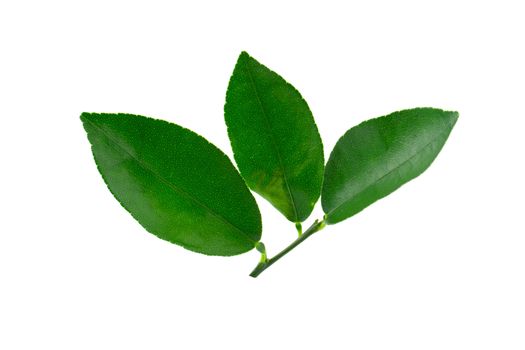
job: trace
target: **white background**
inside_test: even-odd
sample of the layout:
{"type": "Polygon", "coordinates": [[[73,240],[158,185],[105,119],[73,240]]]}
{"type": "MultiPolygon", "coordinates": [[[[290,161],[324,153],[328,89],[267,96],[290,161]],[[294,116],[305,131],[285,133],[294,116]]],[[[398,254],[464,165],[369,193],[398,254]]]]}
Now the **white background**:
{"type": "MultiPolygon", "coordinates": [[[[150,1],[0,1],[0,149],[1,155],[0,286],[0,349],[525,349],[525,279],[524,171],[525,13],[515,1],[382,1],[350,2],[150,1]],[[426,173],[351,219],[320,232],[255,280],[247,276],[259,257],[255,251],[232,258],[208,257],[190,252],[149,235],[110,195],[97,171],[79,117],[81,111],[134,113],[165,119],[195,130],[231,155],[223,119],[224,92],[238,54],[243,49],[296,85],[309,103],[324,141],[326,158],[342,132],[365,119],[416,106],[431,106],[460,111],[460,118],[441,154],[426,173]]],[[[271,256],[295,238],[294,227],[258,196],[263,218],[263,239],[271,256]]],[[[318,207],[307,223],[322,214],[318,207]]]]}

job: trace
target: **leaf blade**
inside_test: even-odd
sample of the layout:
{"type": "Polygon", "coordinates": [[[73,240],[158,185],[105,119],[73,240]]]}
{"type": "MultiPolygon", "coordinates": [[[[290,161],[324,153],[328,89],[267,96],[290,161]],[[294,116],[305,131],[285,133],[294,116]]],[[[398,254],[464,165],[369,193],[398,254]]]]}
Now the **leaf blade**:
{"type": "Polygon", "coordinates": [[[98,169],[111,192],[124,208],[148,231],[163,239],[182,246],[187,249],[209,255],[236,255],[254,248],[261,236],[261,224],[260,215],[254,199],[241,178],[227,157],[218,149],[200,136],[175,124],[135,115],[82,113],[81,119],[87,132],[98,169]]]}
{"type": "Polygon", "coordinates": [[[293,222],[302,222],[308,217],[320,195],[324,165],[323,149],[321,139],[309,107],[297,90],[276,73],[261,64],[244,52],[239,57],[231,77],[227,91],[225,108],[225,120],[235,159],[241,173],[250,188],[266,199],[288,219],[293,222]]]}
{"type": "Polygon", "coordinates": [[[457,112],[450,112],[432,108],[417,108],[398,112],[366,121],[350,129],[340,138],[331,154],[326,166],[322,197],[322,205],[326,215],[327,223],[333,224],[344,220],[356,214],[371,204],[393,192],[407,182],[418,176],[428,168],[441,150],[458,118],[457,112]]]}

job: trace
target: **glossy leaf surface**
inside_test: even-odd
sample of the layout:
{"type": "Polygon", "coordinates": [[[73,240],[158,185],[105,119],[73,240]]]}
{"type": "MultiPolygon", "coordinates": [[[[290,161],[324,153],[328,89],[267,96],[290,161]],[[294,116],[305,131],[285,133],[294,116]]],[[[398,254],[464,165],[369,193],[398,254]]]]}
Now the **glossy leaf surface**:
{"type": "Polygon", "coordinates": [[[352,216],[379,199],[386,196],[427,169],[441,150],[458,118],[458,113],[429,108],[418,108],[393,113],[389,115],[366,121],[348,131],[340,138],[330,156],[326,166],[322,197],[322,205],[327,217],[327,223],[336,223],[352,216]]]}
{"type": "Polygon", "coordinates": [[[203,138],[191,131],[174,124],[141,116],[122,114],[95,114],[83,113],[81,119],[87,132],[98,168],[110,190],[117,199],[144,228],[158,237],[199,253],[228,256],[242,253],[254,248],[261,236],[261,222],[259,210],[251,193],[227,156],[203,138]]]}
{"type": "Polygon", "coordinates": [[[292,222],[302,222],[309,216],[320,195],[324,165],[323,149],[321,139],[309,107],[298,91],[277,74],[261,64],[244,52],[239,57],[228,86],[225,108],[225,119],[236,162],[242,175],[250,188],[266,199],[292,222]]]}

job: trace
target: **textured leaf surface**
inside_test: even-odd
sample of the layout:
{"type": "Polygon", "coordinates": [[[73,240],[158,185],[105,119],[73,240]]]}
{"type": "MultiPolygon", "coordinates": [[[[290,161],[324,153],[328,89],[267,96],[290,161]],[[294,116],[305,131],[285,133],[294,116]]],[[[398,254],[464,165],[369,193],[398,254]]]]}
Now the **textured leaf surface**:
{"type": "Polygon", "coordinates": [[[81,119],[87,132],[98,168],[110,190],[117,199],[145,229],[161,238],[196,252],[212,255],[228,256],[242,253],[254,248],[261,236],[261,222],[259,210],[252,195],[229,159],[221,151],[197,134],[174,124],[141,116],[122,114],[95,114],[83,113],[81,119]]]}
{"type": "Polygon", "coordinates": [[[427,169],[441,150],[458,118],[458,113],[429,108],[418,108],[393,113],[389,115],[366,121],[346,132],[338,141],[327,162],[322,195],[322,205],[327,217],[327,223],[336,223],[352,216],[379,199],[389,194],[427,169]]]}
{"type": "Polygon", "coordinates": [[[320,195],[324,165],[323,149],[321,139],[309,107],[298,91],[277,74],[261,64],[244,52],[239,57],[228,86],[225,108],[225,119],[236,162],[249,187],[265,198],[292,222],[302,222],[309,216],[320,195]]]}

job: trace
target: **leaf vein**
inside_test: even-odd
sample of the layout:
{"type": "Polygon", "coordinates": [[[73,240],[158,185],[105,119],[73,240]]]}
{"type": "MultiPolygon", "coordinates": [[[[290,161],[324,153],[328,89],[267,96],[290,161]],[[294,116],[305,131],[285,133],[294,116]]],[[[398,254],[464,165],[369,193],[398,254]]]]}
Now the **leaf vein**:
{"type": "Polygon", "coordinates": [[[86,121],[99,131],[103,135],[115,145],[122,151],[135,161],[145,170],[153,175],[159,180],[163,183],[167,185],[171,190],[184,197],[192,201],[207,210],[212,216],[235,229],[237,231],[250,241],[255,242],[249,235],[227,219],[202,202],[198,199],[192,196],[187,192],[177,186],[158,174],[145,163],[136,157],[129,151],[123,146],[114,138],[107,133],[100,127],[91,121],[86,118],[86,121]]]}
{"type": "Polygon", "coordinates": [[[261,99],[254,79],[253,78],[249,65],[247,61],[244,65],[250,79],[251,84],[254,90],[256,98],[261,109],[263,113],[267,128],[269,132],[271,141],[274,148],[281,168],[283,173],[283,177],[287,191],[291,201],[295,217],[295,221],[299,221],[298,213],[294,197],[289,184],[287,176],[286,169],[282,160],[281,154],[274,137],[268,116],[261,99]]]}
{"type": "Polygon", "coordinates": [[[356,193],[352,197],[345,200],[339,204],[334,208],[325,214],[328,216],[339,209],[342,205],[343,206],[365,191],[369,189],[383,179],[391,174],[395,171],[401,168],[406,164],[410,162],[410,161],[421,153],[428,147],[432,145],[438,141],[446,132],[438,134],[440,135],[430,141],[422,147],[414,154],[392,169],[361,190],[356,193]]]}

